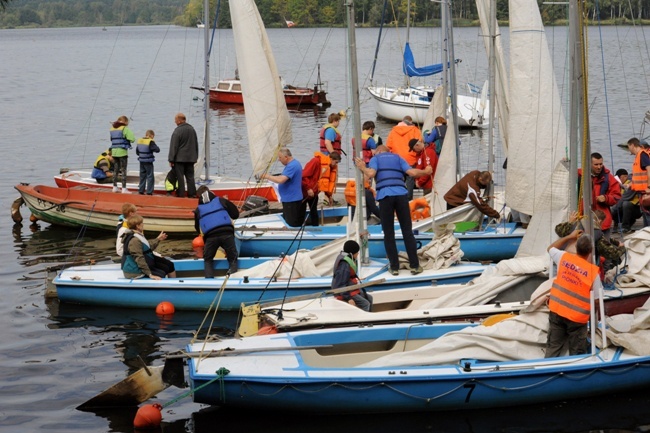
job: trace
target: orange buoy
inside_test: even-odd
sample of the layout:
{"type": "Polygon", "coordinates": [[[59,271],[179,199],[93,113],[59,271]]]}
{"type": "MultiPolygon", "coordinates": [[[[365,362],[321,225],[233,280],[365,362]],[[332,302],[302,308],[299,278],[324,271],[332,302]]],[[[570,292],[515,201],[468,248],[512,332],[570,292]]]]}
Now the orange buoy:
{"type": "Polygon", "coordinates": [[[31,214],[29,220],[30,218],[30,222],[34,223],[38,221],[38,219],[35,215],[31,214]]]}
{"type": "Polygon", "coordinates": [[[156,314],[161,315],[169,315],[174,313],[175,312],[175,308],[173,304],[172,303],[167,301],[163,301],[158,304],[156,308],[156,314]]]}
{"type": "Polygon", "coordinates": [[[157,403],[149,405],[146,405],[139,408],[136,414],[134,421],[134,428],[139,429],[151,429],[158,428],[162,420],[162,413],[161,415],[162,407],[160,404],[157,403]]]}
{"type": "Polygon", "coordinates": [[[204,247],[204,241],[202,236],[198,236],[194,238],[192,242],[192,247],[195,248],[200,248],[204,247]]]}

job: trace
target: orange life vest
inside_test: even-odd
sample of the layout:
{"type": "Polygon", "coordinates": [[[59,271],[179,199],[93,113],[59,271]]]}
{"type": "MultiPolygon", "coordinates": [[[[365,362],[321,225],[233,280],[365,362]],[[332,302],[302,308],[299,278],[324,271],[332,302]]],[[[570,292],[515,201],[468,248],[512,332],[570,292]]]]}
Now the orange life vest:
{"type": "Polygon", "coordinates": [[[319,157],[321,162],[321,174],[319,179],[318,184],[319,191],[324,192],[326,196],[331,197],[334,193],[336,189],[336,185],[338,174],[338,167],[331,167],[330,165],[331,161],[330,157],[319,152],[316,152],[315,155],[319,157]]]}
{"type": "Polygon", "coordinates": [[[631,186],[632,190],[637,191],[645,191],[648,186],[648,175],[647,171],[641,168],[641,158],[644,152],[650,156],[650,153],[644,149],[636,154],[632,169],[632,179],[631,186]]]}
{"type": "Polygon", "coordinates": [[[550,292],[549,309],[560,316],[577,323],[588,323],[590,316],[590,293],[592,285],[596,278],[599,278],[599,268],[595,265],[574,254],[564,252],[558,266],[558,273],[553,282],[550,292]]]}
{"type": "MultiPolygon", "coordinates": [[[[347,204],[351,206],[356,206],[356,181],[352,179],[347,181],[344,193],[346,200],[347,204]]],[[[370,189],[374,196],[376,191],[372,190],[368,181],[364,179],[364,188],[370,189]]]]}

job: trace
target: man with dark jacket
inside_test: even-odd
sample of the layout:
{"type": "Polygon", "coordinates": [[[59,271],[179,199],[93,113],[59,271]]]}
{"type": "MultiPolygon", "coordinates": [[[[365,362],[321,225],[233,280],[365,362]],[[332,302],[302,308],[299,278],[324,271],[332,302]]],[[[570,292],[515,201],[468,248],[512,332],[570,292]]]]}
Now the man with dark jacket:
{"type": "Polygon", "coordinates": [[[232,220],[239,218],[239,211],[235,205],[227,199],[216,196],[204,184],[197,190],[199,206],[195,210],[195,229],[203,235],[204,245],[204,273],[206,278],[214,278],[213,264],[215,255],[220,246],[224,249],[229,265],[228,274],[236,273],[238,269],[237,261],[238,253],[236,246],[232,220]]]}
{"type": "Polygon", "coordinates": [[[488,205],[481,196],[481,190],[488,187],[492,179],[491,172],[475,170],[470,172],[454,185],[444,196],[444,200],[446,201],[448,210],[462,205],[466,203],[470,202],[482,213],[493,218],[500,218],[499,212],[488,205]]]}
{"type": "Polygon", "coordinates": [[[187,182],[187,189],[188,197],[196,197],[196,188],[194,174],[194,165],[198,159],[198,141],[196,132],[192,126],[186,122],[186,117],[182,112],[175,115],[175,122],[177,126],[171,136],[169,153],[168,158],[170,165],[175,170],[178,181],[177,197],[185,197],[185,182],[187,182]]]}

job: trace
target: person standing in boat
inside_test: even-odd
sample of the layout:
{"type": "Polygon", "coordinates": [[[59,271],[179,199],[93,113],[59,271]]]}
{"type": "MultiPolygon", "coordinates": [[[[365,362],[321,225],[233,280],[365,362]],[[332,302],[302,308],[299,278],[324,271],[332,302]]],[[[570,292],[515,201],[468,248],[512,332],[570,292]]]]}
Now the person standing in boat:
{"type": "MultiPolygon", "coordinates": [[[[409,143],[411,139],[415,139],[422,140],[422,134],[420,130],[413,122],[411,116],[404,116],[403,120],[394,127],[391,130],[387,137],[386,144],[389,151],[398,155],[406,161],[411,168],[414,168],[417,162],[417,156],[409,147],[409,143]]],[[[407,175],[406,182],[407,194],[408,200],[412,200],[413,196],[413,191],[415,184],[415,179],[407,175]]]]}
{"type": "Polygon", "coordinates": [[[416,168],[423,170],[428,166],[432,166],[432,173],[427,176],[421,176],[416,178],[416,186],[422,189],[424,196],[432,192],[433,185],[433,181],[438,163],[438,156],[435,151],[434,146],[430,145],[426,146],[422,140],[414,139],[409,140],[409,147],[417,156],[416,168]]]}
{"type": "Polygon", "coordinates": [[[447,127],[447,122],[442,116],[437,116],[434,122],[434,127],[431,131],[425,130],[423,134],[424,134],[424,142],[426,146],[432,145],[436,153],[439,157],[442,147],[446,133],[447,127]]]}
{"type": "MultiPolygon", "coordinates": [[[[344,245],[342,252],[337,256],[334,266],[334,273],[331,287],[334,289],[355,285],[361,283],[357,274],[358,267],[357,260],[360,250],[359,244],[353,240],[347,240],[344,245]]],[[[369,294],[362,288],[337,294],[336,298],[344,302],[346,302],[368,312],[371,310],[373,301],[372,295],[369,294]]]]}
{"type": "Polygon", "coordinates": [[[432,174],[432,169],[430,165],[423,170],[413,168],[402,158],[398,155],[391,153],[386,146],[382,145],[377,147],[376,153],[367,167],[364,161],[358,157],[354,159],[355,164],[369,179],[376,178],[377,196],[382,229],[384,233],[384,245],[390,264],[389,272],[393,275],[398,275],[400,266],[395,236],[395,215],[398,219],[407,253],[412,274],[418,274],[423,272],[417,253],[417,245],[413,231],[407,191],[404,181],[404,175],[415,177],[432,174]]]}
{"type": "Polygon", "coordinates": [[[302,204],[303,199],[302,184],[302,167],[299,161],[293,158],[290,149],[283,147],[278,150],[278,159],[284,167],[282,173],[278,175],[272,175],[265,173],[260,175],[260,179],[265,179],[277,183],[281,201],[283,217],[288,225],[294,227],[299,227],[303,225],[304,221],[304,216],[302,204]]]}
{"type": "Polygon", "coordinates": [[[319,134],[320,140],[320,152],[327,155],[335,151],[342,154],[341,140],[342,136],[338,130],[338,128],[342,116],[338,113],[331,113],[328,117],[328,123],[322,127],[319,134]]]}
{"type": "Polygon", "coordinates": [[[328,156],[320,152],[315,152],[314,157],[303,167],[301,181],[303,198],[302,205],[302,213],[305,217],[307,208],[309,208],[310,218],[310,222],[312,226],[318,226],[318,208],[319,192],[322,190],[330,201],[336,186],[337,168],[342,156],[337,152],[333,152],[328,156]]]}
{"type": "Polygon", "coordinates": [[[132,214],[127,220],[127,225],[130,230],[125,233],[123,237],[123,242],[124,246],[121,267],[126,278],[139,278],[143,276],[156,280],[159,280],[166,277],[173,278],[177,277],[173,262],[161,256],[154,254],[154,251],[161,241],[167,239],[167,233],[161,232],[155,239],[150,241],[145,238],[144,233],[144,222],[142,217],[138,214],[132,214]]]}
{"type": "Polygon", "coordinates": [[[186,193],[186,184],[187,186],[187,196],[191,198],[196,196],[196,187],[194,173],[194,165],[197,161],[199,152],[198,141],[196,131],[190,124],[186,122],[186,116],[182,113],[177,113],[175,117],[175,122],[177,126],[173,132],[171,137],[168,158],[169,163],[176,173],[178,185],[177,192],[177,197],[184,197],[186,193]]]}
{"type": "Polygon", "coordinates": [[[599,268],[591,262],[591,256],[593,249],[593,243],[591,237],[583,234],[582,230],[575,230],[568,235],[558,239],[547,248],[552,259],[557,266],[557,275],[553,282],[548,303],[549,309],[549,324],[545,358],[561,356],[568,344],[569,355],[578,355],[587,353],[587,344],[588,324],[590,317],[590,295],[592,290],[597,298],[602,292],[602,285],[599,276],[599,268]],[[576,254],[563,251],[567,244],[575,240],[576,254]]]}
{"type": "MultiPolygon", "coordinates": [[[[374,138],[374,133],[375,125],[373,121],[365,121],[362,126],[362,131],[361,138],[362,144],[361,151],[364,162],[368,163],[374,154],[377,144],[374,138]]],[[[354,151],[354,155],[358,157],[358,150],[355,144],[354,138],[352,138],[352,144],[354,151]]]]}
{"type": "Polygon", "coordinates": [[[492,218],[500,218],[499,212],[488,205],[484,199],[480,195],[482,189],[486,189],[489,185],[492,179],[491,172],[475,170],[470,172],[459,181],[443,196],[447,204],[447,210],[449,210],[470,202],[482,213],[492,218]]]}
{"type": "MultiPolygon", "coordinates": [[[[601,228],[604,236],[608,240],[610,239],[611,229],[613,221],[610,209],[610,207],[615,205],[621,198],[621,192],[619,183],[611,172],[604,166],[603,157],[600,153],[595,152],[591,154],[591,182],[592,188],[591,192],[592,198],[592,210],[601,209],[605,214],[605,218],[602,222],[601,228]]],[[[578,169],[578,185],[581,185],[582,168],[578,169]]]]}
{"type": "Polygon", "coordinates": [[[155,157],[154,153],[160,152],[160,149],[154,140],[155,134],[153,130],[147,130],[144,137],[137,140],[136,151],[140,163],[139,182],[139,194],[142,195],[146,193],[148,195],[152,195],[154,190],[154,165],[155,157]]]}
{"type": "Polygon", "coordinates": [[[113,182],[114,164],[114,158],[113,160],[111,149],[109,149],[106,151],[101,153],[96,160],[91,173],[91,177],[95,179],[97,183],[101,184],[113,182]]]}
{"type": "Polygon", "coordinates": [[[233,220],[239,218],[239,211],[235,205],[226,198],[215,196],[206,185],[202,185],[197,190],[199,206],[194,210],[196,230],[203,235],[204,245],[203,257],[204,261],[204,274],[206,278],[214,278],[214,257],[221,246],[225,252],[229,265],[228,274],[236,273],[238,269],[237,259],[238,255],[234,233],[233,220]]]}
{"type": "Polygon", "coordinates": [[[111,149],[112,156],[115,164],[115,169],[113,179],[113,192],[119,192],[117,183],[121,178],[122,186],[121,193],[129,193],[126,187],[127,180],[128,150],[132,148],[132,144],[135,140],[135,134],[128,128],[129,120],[127,116],[120,116],[112,125],[110,129],[111,149]]]}

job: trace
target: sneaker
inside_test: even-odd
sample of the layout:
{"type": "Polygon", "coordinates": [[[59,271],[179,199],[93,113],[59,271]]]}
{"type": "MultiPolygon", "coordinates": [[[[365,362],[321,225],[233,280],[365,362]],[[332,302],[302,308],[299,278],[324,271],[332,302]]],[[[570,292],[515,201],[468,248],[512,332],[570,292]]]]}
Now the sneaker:
{"type": "Polygon", "coordinates": [[[390,274],[395,276],[399,275],[399,270],[397,269],[391,269],[393,268],[389,269],[390,274]]]}
{"type": "Polygon", "coordinates": [[[124,194],[130,194],[129,190],[126,188],[122,188],[122,191],[120,191],[124,194]]]}
{"type": "Polygon", "coordinates": [[[119,188],[117,186],[113,186],[112,191],[113,192],[119,192],[119,188]]]}
{"type": "Polygon", "coordinates": [[[418,268],[411,268],[411,274],[415,275],[423,272],[423,268],[420,266],[416,267],[418,268]]]}

